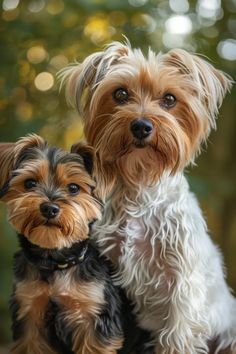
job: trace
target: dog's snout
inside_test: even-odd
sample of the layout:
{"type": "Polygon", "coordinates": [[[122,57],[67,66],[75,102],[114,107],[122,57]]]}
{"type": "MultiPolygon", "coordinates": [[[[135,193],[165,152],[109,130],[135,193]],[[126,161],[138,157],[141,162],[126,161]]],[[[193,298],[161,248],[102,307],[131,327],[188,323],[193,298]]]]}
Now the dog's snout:
{"type": "Polygon", "coordinates": [[[146,119],[135,119],[131,124],[130,128],[132,133],[135,138],[139,139],[143,139],[147,137],[152,133],[153,127],[152,123],[150,120],[146,119]]]}
{"type": "Polygon", "coordinates": [[[41,213],[45,218],[50,219],[54,218],[58,215],[60,211],[60,207],[56,204],[47,202],[40,204],[40,209],[41,213]]]}

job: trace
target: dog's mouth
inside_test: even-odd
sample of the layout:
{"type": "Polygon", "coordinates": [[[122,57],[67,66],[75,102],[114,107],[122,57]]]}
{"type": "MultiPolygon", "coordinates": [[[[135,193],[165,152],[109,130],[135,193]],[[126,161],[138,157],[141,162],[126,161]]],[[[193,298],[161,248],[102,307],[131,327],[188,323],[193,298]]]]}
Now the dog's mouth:
{"type": "Polygon", "coordinates": [[[144,140],[146,139],[138,139],[133,142],[133,143],[136,148],[140,149],[144,148],[149,144],[144,140]]]}
{"type": "Polygon", "coordinates": [[[56,221],[54,219],[54,221],[50,219],[46,219],[44,223],[43,224],[44,226],[49,227],[58,227],[59,228],[60,227],[56,221]]]}
{"type": "Polygon", "coordinates": [[[117,149],[114,155],[114,156],[109,155],[106,159],[107,162],[114,162],[119,158],[125,157],[137,149],[141,150],[145,148],[150,147],[152,146],[150,141],[148,141],[145,139],[134,139],[129,142],[121,146],[121,147],[119,150],[117,149]]]}

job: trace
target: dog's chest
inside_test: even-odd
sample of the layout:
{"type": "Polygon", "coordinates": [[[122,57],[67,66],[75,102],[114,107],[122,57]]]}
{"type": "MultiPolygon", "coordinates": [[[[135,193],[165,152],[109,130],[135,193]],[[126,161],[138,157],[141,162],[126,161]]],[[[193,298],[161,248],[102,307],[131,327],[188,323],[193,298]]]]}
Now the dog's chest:
{"type": "Polygon", "coordinates": [[[51,286],[51,299],[56,302],[60,309],[68,313],[69,316],[83,320],[92,316],[100,312],[100,308],[104,303],[104,286],[103,282],[89,281],[91,282],[83,281],[76,281],[76,280],[73,274],[74,271],[73,268],[63,275],[59,273],[55,275],[53,286],[51,286]]]}
{"type": "Polygon", "coordinates": [[[167,294],[173,281],[173,275],[168,264],[161,256],[163,246],[157,233],[159,229],[160,223],[157,217],[144,215],[136,217],[128,214],[124,214],[119,225],[116,223],[117,228],[110,233],[107,233],[109,228],[106,227],[106,234],[100,229],[99,235],[96,229],[96,236],[103,252],[118,266],[118,273],[119,285],[125,287],[128,297],[135,302],[135,310],[139,315],[139,322],[147,329],[152,330],[157,327],[157,322],[161,324],[166,315],[166,306],[163,305],[163,294],[167,294]],[[156,290],[158,286],[159,291],[156,290]]]}
{"type": "Polygon", "coordinates": [[[104,286],[103,282],[89,281],[91,282],[75,281],[73,266],[72,268],[66,271],[57,271],[51,276],[49,281],[47,282],[39,278],[36,271],[35,276],[31,275],[31,279],[20,282],[16,284],[15,297],[20,306],[18,314],[18,320],[22,319],[27,316],[33,321],[43,327],[48,316],[48,311],[50,311],[50,302],[56,305],[57,311],[63,311],[67,316],[69,322],[73,322],[76,318],[81,321],[89,318],[100,312],[101,307],[104,303],[104,286]]]}
{"type": "Polygon", "coordinates": [[[150,200],[140,201],[121,200],[116,209],[107,203],[102,221],[94,226],[94,236],[97,240],[102,252],[108,256],[118,267],[119,284],[126,289],[127,294],[135,302],[135,309],[139,316],[140,321],[146,329],[155,329],[163,324],[163,320],[167,315],[167,309],[166,302],[170,295],[174,284],[177,270],[173,266],[173,259],[176,251],[181,254],[181,249],[177,251],[178,246],[173,246],[183,231],[180,225],[180,211],[183,201],[179,202],[174,199],[176,189],[168,194],[165,190],[163,194],[157,195],[158,191],[148,196],[150,200]]]}

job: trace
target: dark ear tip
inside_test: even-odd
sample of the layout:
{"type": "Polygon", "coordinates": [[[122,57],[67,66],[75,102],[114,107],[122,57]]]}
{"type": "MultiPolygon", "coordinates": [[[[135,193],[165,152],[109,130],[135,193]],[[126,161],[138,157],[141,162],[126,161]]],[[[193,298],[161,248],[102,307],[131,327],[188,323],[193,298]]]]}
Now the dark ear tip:
{"type": "Polygon", "coordinates": [[[77,149],[78,150],[81,143],[82,142],[78,142],[74,143],[71,147],[70,152],[73,153],[77,153],[77,149]]]}
{"type": "Polygon", "coordinates": [[[72,153],[75,153],[81,156],[83,160],[85,168],[90,175],[92,175],[93,169],[93,164],[95,155],[93,147],[89,145],[84,142],[79,142],[72,145],[71,150],[72,153]]]}

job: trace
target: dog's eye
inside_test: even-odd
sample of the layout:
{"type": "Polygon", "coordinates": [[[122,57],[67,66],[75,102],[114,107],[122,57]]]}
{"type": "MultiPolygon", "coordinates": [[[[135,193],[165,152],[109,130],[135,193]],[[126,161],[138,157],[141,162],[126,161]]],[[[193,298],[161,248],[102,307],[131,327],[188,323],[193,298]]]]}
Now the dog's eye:
{"type": "Polygon", "coordinates": [[[113,97],[115,101],[119,104],[125,104],[128,100],[129,96],[127,90],[123,88],[120,88],[116,89],[113,93],[113,97]]]}
{"type": "Polygon", "coordinates": [[[24,186],[26,190],[29,190],[36,187],[37,185],[37,181],[33,179],[28,179],[24,181],[24,186]]]}
{"type": "Polygon", "coordinates": [[[77,184],[73,183],[70,183],[68,186],[69,193],[72,195],[77,195],[79,193],[80,189],[80,188],[77,184]]]}
{"type": "Polygon", "coordinates": [[[173,108],[176,104],[176,97],[173,95],[169,93],[165,94],[161,100],[161,101],[160,105],[164,108],[168,109],[173,108]]]}

